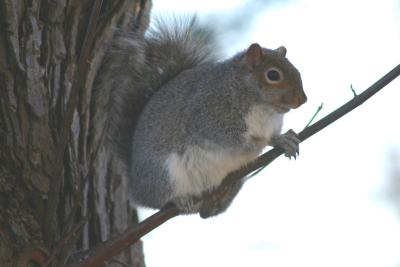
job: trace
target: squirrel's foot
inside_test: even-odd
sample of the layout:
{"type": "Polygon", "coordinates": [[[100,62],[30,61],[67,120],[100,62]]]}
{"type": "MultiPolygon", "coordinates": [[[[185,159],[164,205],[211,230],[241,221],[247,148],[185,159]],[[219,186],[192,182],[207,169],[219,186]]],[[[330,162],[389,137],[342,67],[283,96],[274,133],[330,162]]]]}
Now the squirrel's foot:
{"type": "Polygon", "coordinates": [[[215,191],[215,193],[208,194],[206,198],[203,199],[203,202],[200,208],[200,215],[202,218],[206,218],[210,217],[215,216],[225,211],[230,205],[242,186],[242,181],[240,180],[228,185],[224,185],[223,189],[215,191]]]}
{"type": "Polygon", "coordinates": [[[280,135],[272,139],[272,144],[274,147],[278,147],[284,150],[285,151],[284,155],[290,159],[292,158],[293,156],[295,160],[299,154],[299,146],[300,140],[297,134],[291,129],[289,131],[284,134],[280,135]]]}
{"type": "Polygon", "coordinates": [[[187,197],[179,197],[172,200],[171,202],[177,207],[181,214],[191,214],[198,213],[202,204],[202,202],[199,197],[189,196],[185,196],[187,197]]]}

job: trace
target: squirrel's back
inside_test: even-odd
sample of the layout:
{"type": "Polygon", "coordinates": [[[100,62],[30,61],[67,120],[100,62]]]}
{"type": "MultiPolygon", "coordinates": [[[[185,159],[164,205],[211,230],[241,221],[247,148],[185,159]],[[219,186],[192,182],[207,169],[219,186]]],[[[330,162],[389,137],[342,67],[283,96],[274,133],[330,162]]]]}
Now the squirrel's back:
{"type": "Polygon", "coordinates": [[[152,27],[144,34],[119,30],[115,31],[115,39],[108,49],[95,81],[96,102],[93,108],[99,108],[105,110],[105,114],[96,114],[97,121],[103,126],[105,133],[105,141],[114,153],[122,160],[125,165],[129,163],[131,156],[131,146],[134,129],[141,111],[152,95],[172,79],[182,72],[206,63],[212,63],[217,61],[215,39],[212,31],[199,26],[196,17],[189,18],[172,18],[165,20],[157,19],[152,27]]]}

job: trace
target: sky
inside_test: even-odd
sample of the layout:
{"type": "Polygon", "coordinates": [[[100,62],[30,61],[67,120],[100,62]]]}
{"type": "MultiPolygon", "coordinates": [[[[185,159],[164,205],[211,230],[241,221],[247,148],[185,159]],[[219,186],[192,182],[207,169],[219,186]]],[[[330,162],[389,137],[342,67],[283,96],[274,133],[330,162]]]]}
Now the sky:
{"type": "MultiPolygon", "coordinates": [[[[215,218],[204,220],[197,216],[182,216],[172,219],[143,238],[147,267],[176,266],[209,266],[254,266],[287,267],[291,266],[324,267],[337,266],[346,267],[363,266],[400,267],[400,219],[387,195],[389,177],[388,162],[393,151],[400,151],[400,78],[398,78],[363,105],[300,145],[300,157],[295,161],[280,157],[258,175],[247,182],[227,212],[215,218]]],[[[300,70],[308,102],[285,116],[284,130],[293,129],[298,132],[302,130],[323,101],[324,106],[317,119],[326,115],[353,97],[350,85],[359,93],[400,63],[400,1],[392,0],[339,0],[335,1],[307,0],[291,0],[268,6],[250,18],[244,16],[242,20],[247,22],[240,33],[219,33],[223,53],[228,57],[256,42],[268,48],[275,48],[284,45],[288,50],[287,57],[300,70]]],[[[198,14],[201,20],[206,21],[211,16],[229,16],[233,10],[243,7],[243,1],[235,0],[228,1],[216,0],[191,1],[177,0],[153,0],[153,14],[198,14]]],[[[140,213],[143,218],[156,211],[144,210],[140,213]]]]}

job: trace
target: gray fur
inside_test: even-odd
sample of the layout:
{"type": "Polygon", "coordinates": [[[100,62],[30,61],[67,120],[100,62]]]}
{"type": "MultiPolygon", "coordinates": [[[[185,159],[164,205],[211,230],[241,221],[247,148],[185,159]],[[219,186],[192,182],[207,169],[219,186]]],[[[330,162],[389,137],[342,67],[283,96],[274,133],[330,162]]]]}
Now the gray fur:
{"type": "MultiPolygon", "coordinates": [[[[240,53],[232,58],[222,62],[217,61],[212,34],[198,26],[195,19],[185,21],[159,22],[144,37],[121,31],[109,51],[97,82],[98,91],[109,92],[110,96],[107,101],[109,113],[104,118],[110,146],[127,167],[127,172],[132,199],[138,204],[154,208],[159,208],[172,201],[185,213],[195,213],[201,209],[201,204],[195,203],[193,199],[200,198],[202,194],[218,186],[227,173],[236,169],[255,158],[270,141],[271,135],[276,136],[280,133],[282,115],[276,113],[270,105],[282,95],[273,91],[262,94],[261,86],[253,73],[245,66],[245,52],[240,53]],[[264,132],[257,124],[271,123],[269,134],[252,137],[252,133],[264,132]]],[[[229,187],[223,200],[214,206],[203,207],[201,216],[215,215],[225,210],[241,187],[241,182],[229,187]]],[[[290,71],[301,84],[298,72],[279,51],[264,49],[264,53],[282,69],[290,71]]]]}
{"type": "MultiPolygon", "coordinates": [[[[242,153],[253,152],[256,156],[266,144],[259,145],[247,142],[244,137],[247,128],[245,118],[252,106],[259,104],[269,105],[262,100],[259,86],[250,72],[243,65],[243,52],[235,57],[226,61],[218,63],[203,64],[183,72],[164,86],[154,94],[147,104],[140,117],[133,138],[133,154],[130,166],[131,174],[131,186],[134,198],[138,203],[155,208],[159,208],[167,202],[173,200],[173,185],[165,167],[165,162],[171,151],[181,155],[185,150],[194,146],[212,150],[217,145],[226,149],[242,153]]],[[[237,186],[231,191],[237,194],[237,186]]]]}

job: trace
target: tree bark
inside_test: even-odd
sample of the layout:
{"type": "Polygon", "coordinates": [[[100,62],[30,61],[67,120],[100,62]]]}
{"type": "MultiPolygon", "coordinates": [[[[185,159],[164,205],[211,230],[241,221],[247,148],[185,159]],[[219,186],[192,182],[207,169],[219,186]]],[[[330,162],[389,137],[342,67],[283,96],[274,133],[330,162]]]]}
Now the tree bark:
{"type": "MultiPolygon", "coordinates": [[[[95,0],[1,0],[0,5],[0,260],[1,266],[40,266],[47,262],[51,266],[61,266],[76,253],[90,248],[137,222],[137,213],[129,206],[126,190],[127,182],[117,163],[106,151],[102,143],[102,126],[93,119],[100,110],[92,108],[94,100],[92,86],[107,46],[112,38],[114,27],[128,28],[144,33],[140,25],[147,25],[151,0],[103,0],[101,11],[93,45],[88,60],[91,64],[83,76],[83,83],[79,90],[78,105],[74,111],[67,144],[61,152],[61,166],[57,166],[58,151],[62,142],[63,123],[70,98],[71,88],[77,73],[79,56],[95,0]]],[[[138,243],[106,266],[121,266],[121,262],[134,266],[144,266],[142,244],[138,243]]]]}

